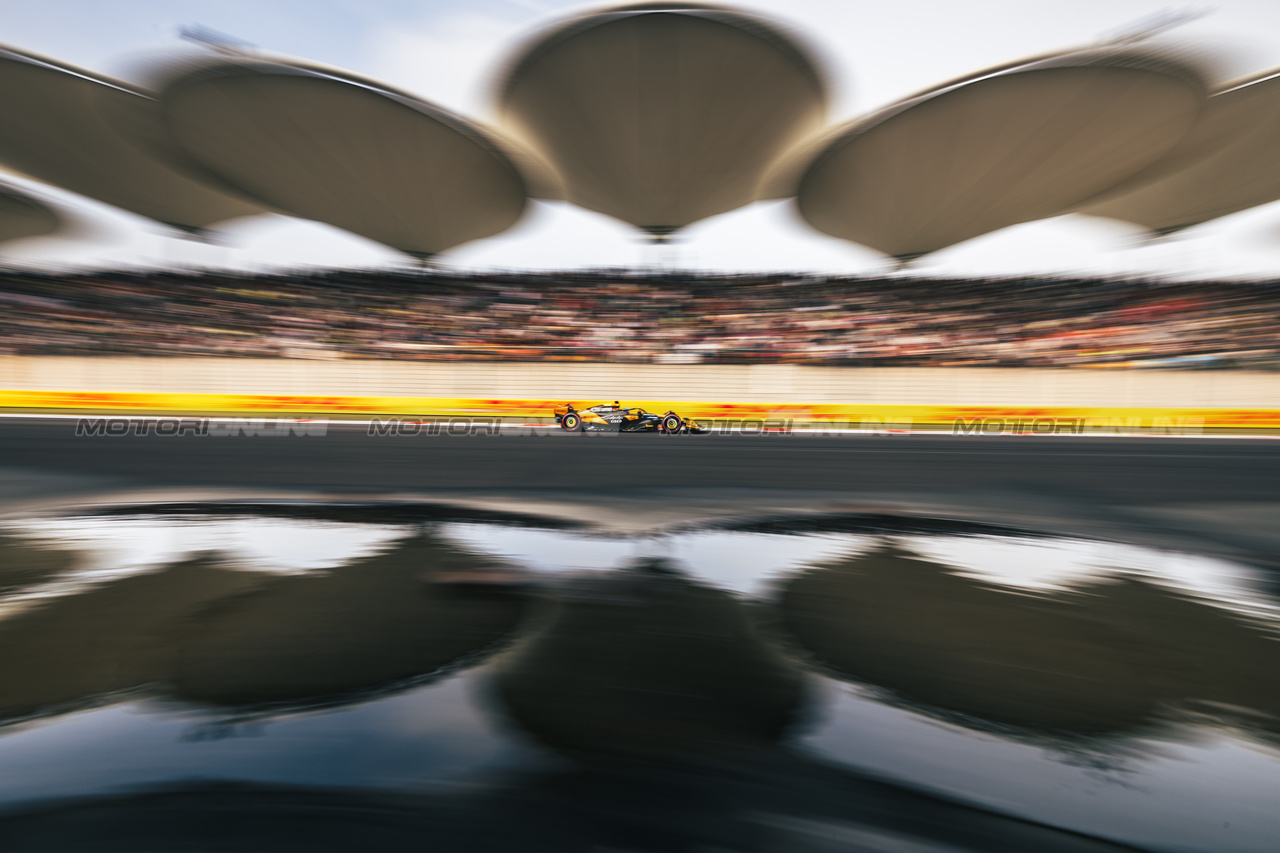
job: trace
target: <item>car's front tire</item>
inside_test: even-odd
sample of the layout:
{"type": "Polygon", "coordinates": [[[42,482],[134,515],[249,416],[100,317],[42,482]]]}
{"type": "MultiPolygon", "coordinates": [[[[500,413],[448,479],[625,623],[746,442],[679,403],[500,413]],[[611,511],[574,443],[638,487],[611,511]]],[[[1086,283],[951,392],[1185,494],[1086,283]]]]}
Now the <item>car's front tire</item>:
{"type": "Polygon", "coordinates": [[[664,432],[671,434],[676,434],[680,433],[683,427],[683,422],[679,416],[672,414],[667,414],[662,421],[662,428],[664,432]]]}

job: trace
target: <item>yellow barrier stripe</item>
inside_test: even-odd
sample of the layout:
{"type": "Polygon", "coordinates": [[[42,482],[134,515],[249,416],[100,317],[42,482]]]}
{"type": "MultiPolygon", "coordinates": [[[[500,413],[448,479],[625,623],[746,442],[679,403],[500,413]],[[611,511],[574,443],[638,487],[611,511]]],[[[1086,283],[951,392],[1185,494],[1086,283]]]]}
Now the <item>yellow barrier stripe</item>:
{"type": "MultiPolygon", "coordinates": [[[[1076,426],[1082,431],[1154,428],[1189,432],[1225,428],[1280,429],[1280,409],[1146,407],[869,405],[845,404],[739,403],[659,400],[629,401],[624,403],[660,413],[671,409],[684,416],[700,419],[790,421],[797,425],[825,424],[947,426],[1004,420],[1008,429],[1056,428],[1065,432],[1076,426]]],[[[258,395],[0,390],[0,409],[56,409],[87,413],[145,413],[259,415],[281,413],[326,416],[331,415],[455,417],[480,416],[547,418],[565,399],[506,399],[369,396],[258,395]]],[[[574,400],[579,408],[602,401],[574,400]]]]}

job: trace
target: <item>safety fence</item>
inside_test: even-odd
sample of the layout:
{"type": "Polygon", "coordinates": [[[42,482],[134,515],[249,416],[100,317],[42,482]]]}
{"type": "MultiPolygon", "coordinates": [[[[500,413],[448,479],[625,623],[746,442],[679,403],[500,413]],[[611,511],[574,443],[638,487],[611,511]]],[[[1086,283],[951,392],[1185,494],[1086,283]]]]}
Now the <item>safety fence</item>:
{"type": "Polygon", "coordinates": [[[983,433],[1009,432],[1075,434],[1126,432],[1280,434],[1280,374],[1260,371],[1099,371],[1082,369],[926,368],[849,368],[790,365],[679,365],[434,363],[357,360],[322,362],[292,359],[0,357],[0,413],[21,414],[209,415],[362,419],[390,416],[427,419],[496,418],[509,423],[552,423],[553,406],[569,402],[580,408],[613,400],[660,414],[671,409],[688,418],[772,429],[901,429],[983,433]]]}
{"type": "MultiPolygon", "coordinates": [[[[1191,434],[1219,433],[1280,434],[1280,409],[1162,407],[986,406],[758,403],[659,399],[622,401],[658,414],[672,409],[684,417],[723,426],[765,430],[830,429],[939,430],[962,434],[1022,433],[1057,434],[1118,433],[1191,434]]],[[[358,420],[380,417],[439,419],[496,419],[515,422],[551,422],[554,407],[570,401],[558,398],[444,398],[438,397],[86,392],[22,390],[0,390],[0,408],[10,413],[96,413],[182,416],[195,415],[299,417],[358,420]]],[[[581,406],[599,401],[576,401],[581,406]]]]}

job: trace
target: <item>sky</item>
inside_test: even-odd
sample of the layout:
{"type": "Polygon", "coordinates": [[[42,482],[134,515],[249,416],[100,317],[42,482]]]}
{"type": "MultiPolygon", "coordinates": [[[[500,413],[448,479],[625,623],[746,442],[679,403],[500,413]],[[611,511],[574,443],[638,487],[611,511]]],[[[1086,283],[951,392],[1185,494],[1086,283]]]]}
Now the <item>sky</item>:
{"type": "MultiPolygon", "coordinates": [[[[0,0],[0,42],[127,79],[142,57],[181,47],[180,29],[198,24],[251,43],[261,50],[326,63],[377,78],[472,118],[492,119],[490,89],[505,58],[526,38],[557,19],[606,4],[531,0],[0,0]]],[[[1048,51],[1096,44],[1166,11],[1200,13],[1174,31],[1177,38],[1212,47],[1228,77],[1280,66],[1280,0],[1222,0],[1211,6],[1173,6],[1152,0],[741,0],[732,4],[762,14],[801,37],[823,62],[833,88],[832,123],[847,121],[936,83],[988,66],[1048,51]]],[[[453,250],[440,258],[445,266],[469,269],[679,268],[726,272],[769,270],[865,274],[886,271],[890,264],[876,252],[820,234],[799,220],[788,201],[759,203],[692,225],[671,248],[648,247],[635,230],[616,220],[563,203],[535,202],[515,229],[453,250]]],[[[1072,215],[1013,227],[940,251],[917,264],[919,275],[1005,275],[1022,273],[1153,274],[1175,277],[1280,276],[1280,204],[1271,204],[1208,223],[1167,242],[1143,243],[1128,225],[1072,215]]],[[[9,263],[105,267],[171,265],[260,270],[314,266],[403,267],[407,259],[392,250],[328,226],[275,215],[234,222],[225,228],[220,246],[195,244],[156,231],[145,220],[43,185],[14,182],[74,208],[77,227],[69,238],[36,238],[0,249],[9,263]]]]}

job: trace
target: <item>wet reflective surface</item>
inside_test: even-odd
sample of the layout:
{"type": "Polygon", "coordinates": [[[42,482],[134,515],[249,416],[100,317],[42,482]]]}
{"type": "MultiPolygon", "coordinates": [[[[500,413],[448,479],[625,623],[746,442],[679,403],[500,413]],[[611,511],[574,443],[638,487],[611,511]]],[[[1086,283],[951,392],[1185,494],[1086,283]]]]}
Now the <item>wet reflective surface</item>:
{"type": "Polygon", "coordinates": [[[600,850],[1108,850],[1112,849],[1274,851],[1280,831],[1280,605],[1266,571],[1222,559],[942,520],[847,515],[674,527],[649,535],[614,534],[529,513],[482,512],[430,505],[241,503],[135,506],[6,520],[0,535],[0,849],[315,849],[388,848],[600,850]]]}

